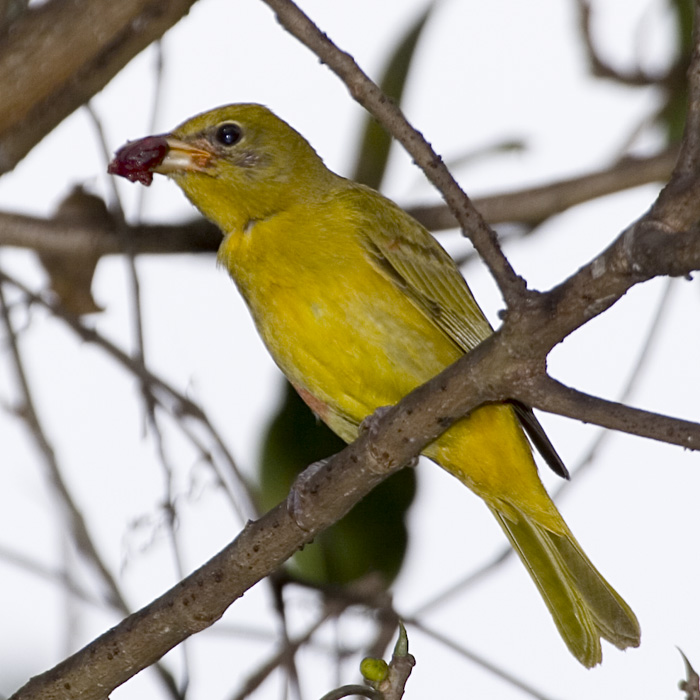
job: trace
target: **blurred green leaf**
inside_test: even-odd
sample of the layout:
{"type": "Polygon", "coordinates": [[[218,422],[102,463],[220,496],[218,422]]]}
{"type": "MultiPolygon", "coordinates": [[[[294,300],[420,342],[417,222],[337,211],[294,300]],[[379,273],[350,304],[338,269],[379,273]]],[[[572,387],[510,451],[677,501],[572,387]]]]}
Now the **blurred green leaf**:
{"type": "Polygon", "coordinates": [[[657,116],[657,120],[665,130],[668,143],[676,143],[681,140],[685,124],[687,108],[687,83],[686,74],[693,48],[693,0],[670,0],[670,7],[675,19],[676,29],[676,43],[678,54],[674,65],[664,85],[666,95],[664,103],[657,116]]]}
{"type": "MultiPolygon", "coordinates": [[[[375,189],[380,189],[387,165],[392,139],[386,130],[368,114],[365,119],[365,123],[357,160],[352,178],[375,189]]],[[[432,1],[394,49],[379,84],[383,91],[397,103],[401,102],[408,74],[420,36],[435,5],[432,1]]]]}
{"type": "MultiPolygon", "coordinates": [[[[380,574],[388,586],[400,570],[407,544],[406,514],[415,494],[415,470],[403,469],[378,486],[339,522],[321,534],[292,560],[291,571],[300,578],[318,584],[345,584],[370,574],[380,574]]],[[[264,511],[274,506],[286,497],[295,477],[309,464],[334,454],[345,447],[345,443],[315,417],[290,385],[285,382],[283,400],[265,435],[260,463],[259,504],[264,511]]]]}

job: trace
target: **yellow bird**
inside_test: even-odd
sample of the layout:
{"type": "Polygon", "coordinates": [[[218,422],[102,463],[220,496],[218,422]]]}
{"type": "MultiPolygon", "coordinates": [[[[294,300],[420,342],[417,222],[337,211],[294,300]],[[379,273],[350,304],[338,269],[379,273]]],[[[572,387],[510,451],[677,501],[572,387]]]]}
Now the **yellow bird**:
{"type": "MultiPolygon", "coordinates": [[[[347,442],[357,438],[359,424],[379,407],[393,405],[493,333],[453,260],[424,228],[398,206],[375,191],[332,173],[304,138],[262,105],[238,104],[218,108],[188,120],[169,134],[152,136],[124,145],[110,165],[109,171],[149,185],[155,172],[170,176],[202,214],[216,224],[225,235],[217,257],[231,275],[248,306],[258,330],[275,361],[313,411],[347,442]]],[[[640,629],[635,614],[588,560],[541,484],[525,430],[556,471],[567,473],[531,411],[523,406],[507,404],[483,406],[457,422],[424,452],[484,500],[532,577],[570,651],[587,668],[602,661],[601,637],[621,649],[640,644],[640,629]]]]}

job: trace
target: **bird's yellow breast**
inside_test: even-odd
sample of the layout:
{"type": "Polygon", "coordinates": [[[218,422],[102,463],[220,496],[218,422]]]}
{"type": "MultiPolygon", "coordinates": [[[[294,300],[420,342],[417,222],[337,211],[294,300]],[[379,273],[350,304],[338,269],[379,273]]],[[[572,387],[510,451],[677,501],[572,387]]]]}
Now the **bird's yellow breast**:
{"type": "Polygon", "coordinates": [[[426,381],[460,356],[461,352],[400,290],[374,267],[360,243],[353,222],[342,215],[331,216],[325,208],[315,216],[308,208],[301,212],[290,211],[251,226],[246,232],[234,232],[228,235],[220,249],[219,258],[231,273],[250,308],[261,336],[283,371],[297,387],[308,391],[334,411],[349,417],[358,424],[379,406],[394,404],[415,387],[426,381]]]}

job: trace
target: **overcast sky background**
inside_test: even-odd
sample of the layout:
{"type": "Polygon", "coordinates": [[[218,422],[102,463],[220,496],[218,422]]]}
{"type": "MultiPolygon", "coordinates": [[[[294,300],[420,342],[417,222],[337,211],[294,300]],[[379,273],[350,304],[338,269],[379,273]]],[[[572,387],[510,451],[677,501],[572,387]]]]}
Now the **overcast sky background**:
{"type": "MultiPolygon", "coordinates": [[[[700,603],[698,599],[698,457],[681,449],[614,434],[590,471],[575,482],[560,506],[565,519],[595,564],[636,611],[642,626],[642,648],[622,653],[606,645],[602,667],[586,672],[568,653],[522,566],[513,559],[496,575],[428,616],[425,622],[557,699],[673,697],[684,671],[676,645],[700,668],[700,603]]],[[[499,0],[488,3],[446,0],[437,7],[419,47],[404,103],[408,116],[446,160],[513,137],[527,141],[525,153],[502,155],[456,171],[462,185],[472,197],[573,175],[611,163],[658,98],[652,90],[626,89],[588,77],[572,2],[499,0]]],[[[158,509],[164,484],[153,441],[143,436],[143,410],[135,381],[95,348],[78,342],[62,323],[35,309],[22,336],[22,349],[38,408],[71,487],[134,608],[143,606],[177,580],[158,509]]],[[[352,169],[362,113],[330,71],[278,25],[268,7],[254,0],[202,0],[164,40],[165,72],[156,131],[167,131],[193,114],[227,102],[254,101],[266,104],[306,136],[331,168],[345,175],[352,169]]],[[[233,284],[210,256],[163,256],[139,258],[148,366],[204,405],[246,474],[254,469],[259,436],[279,392],[279,373],[264,350],[233,284]]],[[[5,694],[117,622],[116,616],[71,603],[60,588],[8,562],[1,552],[9,550],[57,567],[68,557],[61,519],[34,448],[16,418],[0,410],[0,621],[0,693],[5,694]],[[72,617],[72,632],[66,636],[66,608],[72,617]]],[[[481,503],[433,464],[419,466],[420,492],[412,514],[410,559],[395,588],[396,608],[405,615],[485,562],[504,545],[503,535],[481,503]]],[[[579,388],[614,400],[623,388],[666,282],[655,281],[634,289],[613,309],[566,340],[549,358],[552,375],[579,388]]],[[[512,244],[505,252],[533,288],[545,289],[566,277],[605,247],[623,227],[646,210],[659,189],[650,185],[578,208],[548,221],[534,240],[512,244]]],[[[106,167],[88,115],[80,110],[49,135],[0,185],[1,208],[48,217],[75,183],[108,197],[106,167]]],[[[677,281],[647,368],[630,401],[635,405],[697,421],[700,335],[697,282],[677,281]]],[[[275,624],[265,586],[258,586],[224,616],[223,627],[253,625],[265,635],[259,640],[234,634],[222,641],[221,627],[201,634],[189,646],[193,664],[192,699],[228,697],[268,653],[275,624]]],[[[424,0],[307,1],[300,4],[326,33],[376,78],[391,48],[425,5],[424,0]]],[[[204,562],[235,535],[241,526],[191,448],[165,421],[168,453],[176,467],[183,556],[188,572],[204,562]]],[[[647,69],[667,61],[670,28],[661,1],[609,0],[601,5],[595,28],[603,53],[615,64],[629,68],[639,56],[647,69]]],[[[418,659],[406,697],[444,696],[516,699],[523,693],[409,628],[410,649],[418,659]]],[[[154,84],[155,50],[149,49],[132,62],[94,101],[112,149],[147,133],[154,84]]],[[[134,348],[125,262],[113,257],[99,262],[94,295],[107,310],[86,320],[123,348],[134,348]]],[[[403,205],[438,200],[408,157],[395,149],[384,191],[403,205]]],[[[543,422],[568,465],[575,465],[598,434],[598,428],[544,415],[543,422]]],[[[145,199],[144,217],[152,222],[177,221],[194,213],[176,186],[157,176],[145,199]]],[[[501,301],[491,280],[477,263],[464,269],[477,299],[495,324],[501,301]]],[[[29,252],[2,250],[0,264],[38,289],[45,278],[29,252]]],[[[160,690],[144,672],[111,695],[115,700],[148,697],[160,690]]],[[[333,673],[317,669],[305,686],[308,698],[318,697],[337,683],[333,673]]],[[[0,401],[10,406],[19,394],[5,357],[0,364],[0,401]]],[[[291,621],[298,630],[315,610],[308,595],[296,593],[301,605],[291,621]]],[[[139,186],[118,182],[127,214],[134,215],[139,186]]],[[[358,614],[339,629],[353,639],[365,628],[358,614]]],[[[255,698],[280,698],[278,680],[264,685],[255,698]]],[[[469,248],[456,234],[441,238],[454,254],[469,248]]],[[[347,665],[342,682],[356,681],[357,658],[347,665]]],[[[635,142],[638,153],[654,146],[653,134],[635,142]]],[[[173,652],[172,666],[181,665],[181,651],[173,652]]]]}

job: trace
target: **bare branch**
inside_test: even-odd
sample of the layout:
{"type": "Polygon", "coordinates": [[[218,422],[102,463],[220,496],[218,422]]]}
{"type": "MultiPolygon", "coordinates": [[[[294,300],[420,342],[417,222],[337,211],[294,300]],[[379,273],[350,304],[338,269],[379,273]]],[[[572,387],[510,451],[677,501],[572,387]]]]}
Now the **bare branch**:
{"type": "Polygon", "coordinates": [[[641,87],[652,85],[659,85],[669,81],[678,69],[677,64],[666,72],[653,74],[645,72],[641,68],[625,71],[615,68],[601,57],[596,47],[592,34],[592,12],[590,0],[577,0],[580,22],[581,33],[592,74],[598,77],[610,79],[625,85],[641,87]]]}
{"type": "MultiPolygon", "coordinates": [[[[305,507],[309,508],[303,530],[297,523],[284,502],[255,522],[248,523],[237,539],[205,565],[148,606],[139,611],[51,670],[32,679],[12,697],[16,700],[34,699],[53,700],[65,697],[65,688],[70,686],[72,695],[83,700],[104,700],[112,690],[139,671],[151,664],[186,638],[214,623],[236,599],[255,583],[272,572],[292,553],[345,513],[383,478],[400,467],[402,463],[388,458],[382,463],[375,457],[367,434],[306,479],[304,494],[305,507]]],[[[382,446],[381,455],[389,455],[382,446]]]]}
{"type": "MultiPolygon", "coordinates": [[[[415,390],[351,445],[325,465],[304,476],[303,486],[295,490],[292,510],[282,504],[256,522],[248,524],[236,540],[207,564],[161,597],[52,670],[33,679],[14,696],[15,700],[34,698],[58,698],[67,682],[83,700],[103,699],[109,691],[149,664],[188,636],[210,625],[249,587],[272,571],[297,549],[345,513],[381,480],[407,462],[450,424],[451,416],[462,415],[485,401],[503,397],[493,395],[509,389],[516,372],[502,378],[500,369],[513,353],[500,332],[425,385],[415,390]],[[304,527],[300,527],[292,513],[302,516],[304,527]]],[[[700,426],[693,427],[700,438],[700,426]]],[[[695,439],[691,446],[697,447],[700,443],[695,439]]]]}
{"type": "Polygon", "coordinates": [[[680,446],[689,449],[700,450],[700,424],[645,411],[589,395],[566,386],[549,377],[543,376],[535,382],[531,389],[523,393],[521,398],[536,408],[603,426],[607,428],[680,446]]]}
{"type": "Polygon", "coordinates": [[[402,112],[359,67],[351,55],[342,51],[290,0],[262,0],[276,12],[278,21],[294,36],[309,48],[343,80],[355,100],[369,111],[402,145],[441,193],[458,221],[465,235],[469,237],[496,280],[507,302],[515,295],[525,293],[525,282],[517,276],[500,249],[495,234],[454,179],[442,160],[435,152],[420,132],[410,125],[402,112]]]}
{"type": "MultiPolygon", "coordinates": [[[[678,148],[672,147],[656,155],[647,157],[627,157],[609,167],[573,178],[511,192],[506,192],[473,199],[473,204],[489,223],[516,222],[536,224],[575,205],[606,195],[650,183],[668,181],[677,158],[678,148]]],[[[106,220],[100,225],[78,220],[69,223],[58,219],[43,219],[17,214],[0,212],[0,246],[28,248],[41,253],[73,255],[84,254],[104,255],[121,254],[123,249],[121,236],[116,233],[117,221],[106,220]]],[[[166,225],[132,224],[124,228],[129,247],[136,254],[216,253],[221,241],[221,231],[215,226],[202,218],[180,224],[166,225]]],[[[448,206],[442,205],[405,207],[407,211],[428,228],[435,231],[458,227],[457,221],[448,206]]]]}
{"type": "Polygon", "coordinates": [[[105,86],[131,59],[185,15],[196,0],[174,0],[166,3],[156,0],[52,0],[27,9],[14,23],[0,45],[0,82],[3,98],[3,108],[0,114],[0,173],[11,170],[38,142],[67,116],[105,86]]]}
{"type": "MultiPolygon", "coordinates": [[[[77,222],[68,223],[54,219],[43,219],[11,213],[0,213],[0,245],[27,248],[37,251],[58,254],[93,253],[97,255],[123,254],[122,237],[116,233],[116,223],[100,227],[77,222]]],[[[221,242],[222,236],[220,230],[202,218],[177,225],[157,225],[137,224],[126,227],[125,234],[129,239],[129,244],[136,254],[216,252],[221,242]]]]}
{"type": "MultiPolygon", "coordinates": [[[[503,332],[507,334],[513,332],[520,336],[521,343],[514,351],[524,356],[529,356],[534,364],[543,366],[545,354],[574,330],[612,306],[634,285],[657,276],[686,276],[700,268],[700,232],[696,230],[675,230],[665,222],[653,220],[653,208],[650,213],[629,227],[601,254],[571,277],[544,294],[537,295],[531,294],[528,300],[517,299],[504,316],[515,323],[504,323],[503,332]]],[[[669,205],[670,219],[677,218],[675,206],[669,205]]]]}
{"type": "MultiPolygon", "coordinates": [[[[84,559],[100,579],[106,591],[108,603],[119,610],[122,614],[129,615],[130,610],[116,581],[103,559],[96,545],[85,520],[65,481],[53,448],[43,428],[35,407],[28,381],[24,370],[15,332],[11,321],[9,308],[5,300],[3,285],[0,281],[0,307],[8,337],[10,350],[22,396],[23,405],[21,414],[42,456],[48,480],[56,492],[72,534],[72,541],[84,559]]],[[[181,697],[172,675],[160,664],[156,664],[155,669],[171,697],[176,698],[181,697]]]]}
{"type": "MultiPolygon", "coordinates": [[[[610,166],[590,173],[540,186],[526,188],[513,192],[506,192],[473,199],[473,204],[490,224],[512,222],[520,222],[535,225],[574,206],[607,195],[654,182],[668,182],[678,155],[678,147],[671,147],[656,155],[648,157],[629,156],[610,166]]],[[[457,227],[457,220],[445,205],[411,207],[406,209],[432,231],[457,227]]]]}

